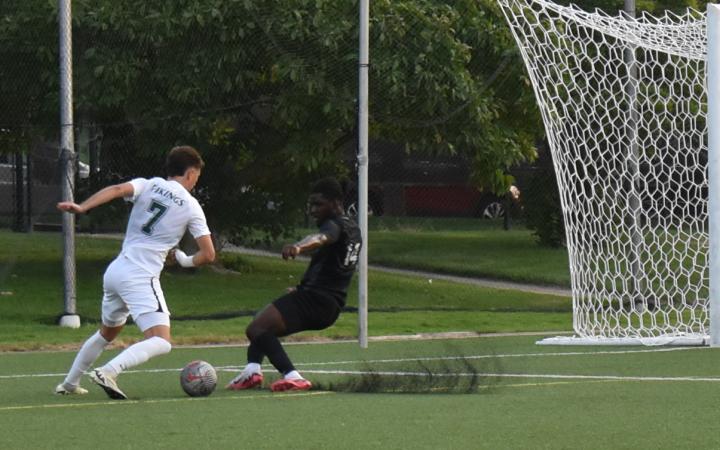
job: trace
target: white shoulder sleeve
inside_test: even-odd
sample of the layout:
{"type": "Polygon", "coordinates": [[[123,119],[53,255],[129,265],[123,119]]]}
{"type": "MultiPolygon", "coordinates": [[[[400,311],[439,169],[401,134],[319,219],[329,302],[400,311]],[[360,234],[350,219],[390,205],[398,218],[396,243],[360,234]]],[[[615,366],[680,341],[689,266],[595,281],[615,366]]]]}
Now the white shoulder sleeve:
{"type": "Polygon", "coordinates": [[[191,216],[188,225],[188,230],[195,239],[206,235],[210,235],[211,233],[207,225],[205,214],[198,202],[194,199],[190,202],[191,212],[191,216]]]}
{"type": "Polygon", "coordinates": [[[124,197],[125,201],[131,202],[135,202],[137,198],[144,190],[147,186],[149,180],[142,178],[136,178],[128,182],[132,184],[134,192],[132,196],[124,197]]]}

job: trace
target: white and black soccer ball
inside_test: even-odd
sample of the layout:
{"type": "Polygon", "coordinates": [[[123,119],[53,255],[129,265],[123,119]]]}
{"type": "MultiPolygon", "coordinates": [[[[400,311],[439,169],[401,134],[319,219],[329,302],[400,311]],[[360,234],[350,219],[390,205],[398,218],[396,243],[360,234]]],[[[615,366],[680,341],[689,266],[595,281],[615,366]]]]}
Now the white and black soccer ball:
{"type": "Polygon", "coordinates": [[[213,366],[205,361],[198,360],[188,363],[182,370],[180,376],[181,387],[189,396],[196,397],[208,396],[213,392],[217,384],[217,375],[213,366]]]}

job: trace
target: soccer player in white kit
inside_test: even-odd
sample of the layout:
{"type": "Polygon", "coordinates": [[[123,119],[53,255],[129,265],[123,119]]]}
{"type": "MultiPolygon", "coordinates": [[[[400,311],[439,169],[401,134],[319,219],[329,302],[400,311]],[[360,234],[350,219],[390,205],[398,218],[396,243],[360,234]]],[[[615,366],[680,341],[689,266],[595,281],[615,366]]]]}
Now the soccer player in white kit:
{"type": "Polygon", "coordinates": [[[69,202],[58,203],[57,207],[62,211],[80,214],[122,196],[133,204],[121,252],[105,271],[103,282],[102,327],[84,343],[64,381],[54,389],[57,394],[84,394],[88,392],[80,386],[80,379],[102,352],[106,346],[116,338],[130,315],[143,333],[145,339],[129,347],[105,365],[89,372],[91,380],[103,388],[111,399],[128,399],[117,385],[116,378],[121,372],[145,362],[152,357],[168,353],[171,349],[169,311],[158,279],[169,251],[178,244],[187,229],[195,239],[200,250],[190,257],[178,249],[174,253],[175,260],[183,267],[193,267],[212,262],[216,256],[204,213],[198,202],[190,193],[200,176],[204,163],[197,150],[188,146],[174,147],[167,156],[166,167],[168,178],[137,178],[125,183],[109,186],[99,191],[80,204],[69,202]]]}

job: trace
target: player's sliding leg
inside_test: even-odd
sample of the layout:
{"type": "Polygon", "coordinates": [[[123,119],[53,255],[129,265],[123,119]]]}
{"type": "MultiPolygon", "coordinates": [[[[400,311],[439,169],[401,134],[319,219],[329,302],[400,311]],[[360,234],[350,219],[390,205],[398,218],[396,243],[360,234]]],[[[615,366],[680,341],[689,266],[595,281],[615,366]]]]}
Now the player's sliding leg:
{"type": "Polygon", "coordinates": [[[278,338],[274,333],[267,331],[261,331],[259,335],[255,335],[248,333],[254,337],[251,338],[253,343],[263,350],[272,364],[283,376],[283,378],[275,382],[271,385],[271,391],[300,390],[306,390],[311,388],[311,383],[303,378],[295,368],[284,349],[278,338]]]}
{"type": "Polygon", "coordinates": [[[168,314],[160,312],[141,314],[136,319],[137,324],[143,332],[146,339],[129,347],[102,367],[94,369],[90,376],[93,381],[104,389],[111,399],[126,399],[127,397],[118,386],[116,380],[119,374],[126,370],[144,363],[153,357],[171,352],[169,318],[168,314]]]}
{"type": "Polygon", "coordinates": [[[80,386],[80,381],[82,376],[91,366],[104,350],[108,344],[114,340],[123,328],[123,325],[115,327],[108,327],[103,324],[102,328],[87,339],[76,356],[74,361],[64,381],[55,387],[55,393],[62,395],[78,395],[87,394],[88,391],[80,386]]]}
{"type": "Polygon", "coordinates": [[[247,358],[248,362],[244,369],[226,385],[226,389],[233,390],[240,390],[249,389],[262,386],[263,378],[261,365],[264,355],[257,345],[256,345],[251,342],[247,351],[247,358]]]}
{"type": "Polygon", "coordinates": [[[267,356],[273,366],[283,375],[282,379],[273,383],[270,389],[274,391],[297,390],[306,390],[311,388],[311,383],[300,375],[293,365],[278,338],[288,334],[283,317],[273,303],[263,309],[253,320],[246,330],[246,335],[251,342],[248,352],[248,364],[244,370],[229,385],[229,389],[242,389],[243,383],[250,384],[244,380],[251,379],[253,372],[262,376],[260,371],[255,372],[259,367],[263,355],[267,356]]]}
{"type": "Polygon", "coordinates": [[[266,313],[267,307],[256,316],[246,330],[246,335],[250,341],[247,351],[247,364],[243,370],[226,385],[226,389],[233,390],[241,390],[261,387],[264,378],[262,372],[261,364],[265,356],[265,353],[258,343],[253,340],[251,331],[263,330],[267,328],[274,330],[278,332],[282,331],[283,327],[278,327],[275,323],[276,318],[270,313],[266,313]]]}

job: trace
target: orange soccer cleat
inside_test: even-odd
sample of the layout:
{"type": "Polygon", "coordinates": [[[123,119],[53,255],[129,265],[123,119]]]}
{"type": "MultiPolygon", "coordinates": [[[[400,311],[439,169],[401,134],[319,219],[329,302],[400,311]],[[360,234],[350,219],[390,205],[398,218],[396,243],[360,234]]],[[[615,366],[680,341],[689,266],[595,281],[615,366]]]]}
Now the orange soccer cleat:
{"type": "Polygon", "coordinates": [[[241,374],[236,377],[227,385],[226,384],[226,389],[231,390],[242,390],[249,389],[261,386],[263,379],[263,375],[259,373],[254,373],[247,375],[241,373],[241,374]]]}
{"type": "Polygon", "coordinates": [[[295,379],[281,379],[271,384],[271,391],[275,392],[290,391],[299,391],[310,390],[312,386],[311,382],[305,379],[301,378],[295,379]]]}

